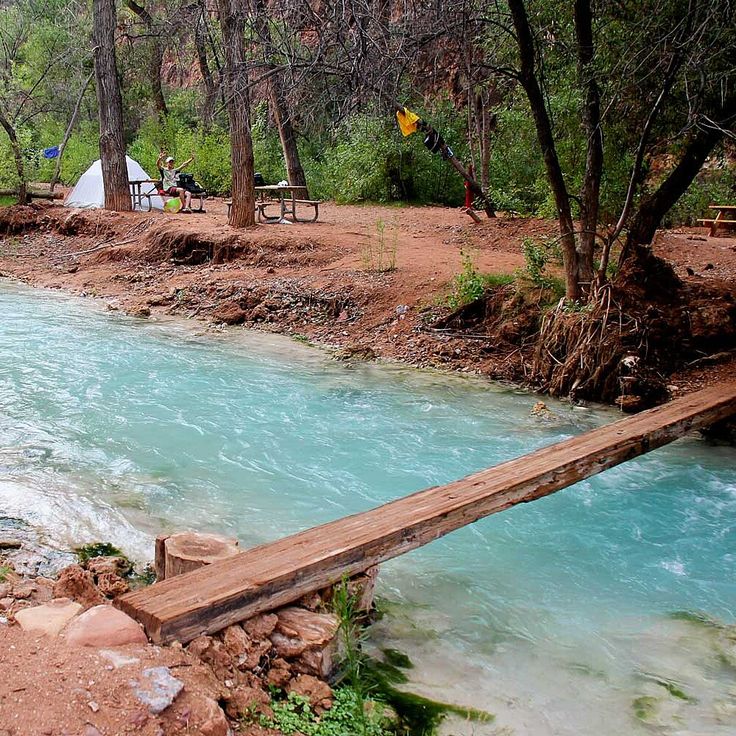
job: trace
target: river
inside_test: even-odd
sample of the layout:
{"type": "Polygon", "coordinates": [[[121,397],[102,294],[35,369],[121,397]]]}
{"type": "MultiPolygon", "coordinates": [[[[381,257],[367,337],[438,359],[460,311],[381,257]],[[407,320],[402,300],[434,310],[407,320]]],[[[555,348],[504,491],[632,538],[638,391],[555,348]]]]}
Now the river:
{"type": "MultiPolygon", "coordinates": [[[[614,410],[571,407],[548,400],[552,421],[530,416],[535,396],[475,378],[376,364],[345,364],[287,338],[239,330],[198,334],[199,325],[127,318],[95,302],[0,281],[0,516],[29,524],[57,547],[99,540],[111,541],[140,561],[152,556],[152,537],[161,531],[188,528],[234,534],[248,547],[448,481],[616,419],[614,410]]],[[[446,722],[444,733],[618,736],[622,734],[736,734],[736,630],[729,628],[736,616],[736,450],[687,438],[554,495],[486,519],[383,566],[378,589],[387,614],[371,631],[371,646],[400,648],[414,661],[409,688],[432,697],[487,710],[496,716],[491,724],[446,722]]]]}

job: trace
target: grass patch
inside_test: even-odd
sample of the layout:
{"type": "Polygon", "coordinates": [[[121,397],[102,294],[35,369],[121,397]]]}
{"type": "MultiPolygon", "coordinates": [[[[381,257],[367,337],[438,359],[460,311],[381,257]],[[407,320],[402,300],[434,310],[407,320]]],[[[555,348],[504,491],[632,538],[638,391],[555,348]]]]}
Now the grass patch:
{"type": "Polygon", "coordinates": [[[11,206],[17,204],[17,197],[10,195],[0,195],[0,207],[4,207],[11,206]]]}
{"type": "Polygon", "coordinates": [[[6,566],[0,566],[0,582],[4,582],[7,578],[8,575],[13,572],[13,568],[6,566]]]}
{"type": "Polygon", "coordinates": [[[396,270],[396,258],[398,242],[398,226],[394,223],[390,232],[391,236],[389,241],[386,230],[386,223],[381,219],[376,220],[375,240],[370,234],[361,254],[362,265],[365,270],[380,273],[390,272],[396,270]]]}

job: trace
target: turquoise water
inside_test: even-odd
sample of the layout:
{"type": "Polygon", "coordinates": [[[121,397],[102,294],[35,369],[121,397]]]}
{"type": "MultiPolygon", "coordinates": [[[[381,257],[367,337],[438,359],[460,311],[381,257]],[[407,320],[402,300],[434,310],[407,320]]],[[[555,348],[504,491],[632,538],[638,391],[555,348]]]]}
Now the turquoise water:
{"type": "MultiPolygon", "coordinates": [[[[247,547],[459,477],[615,419],[615,412],[572,408],[548,402],[557,419],[546,423],[529,415],[536,397],[476,380],[387,366],[342,364],[286,339],[238,331],[197,335],[192,325],[141,321],[105,311],[96,303],[0,282],[0,515],[23,518],[60,546],[106,538],[142,560],[152,556],[152,536],[163,530],[192,528],[236,534],[247,547]]],[[[380,585],[389,613],[373,632],[374,645],[400,646],[415,659],[414,688],[432,696],[487,708],[498,715],[493,725],[450,723],[448,733],[503,734],[736,733],[736,645],[725,630],[670,619],[673,610],[701,611],[727,624],[736,619],[736,450],[713,447],[695,438],[683,440],[548,498],[486,519],[384,566],[380,585]],[[632,703],[641,696],[651,698],[644,723],[632,703]],[[675,681],[689,699],[673,696],[662,682],[675,681]]]]}

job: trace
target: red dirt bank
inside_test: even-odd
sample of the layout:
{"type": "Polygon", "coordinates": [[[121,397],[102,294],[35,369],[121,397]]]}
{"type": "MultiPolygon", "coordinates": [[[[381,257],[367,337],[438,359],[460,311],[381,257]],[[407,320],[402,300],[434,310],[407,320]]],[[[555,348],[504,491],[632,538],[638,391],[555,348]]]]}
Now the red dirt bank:
{"type": "MultiPolygon", "coordinates": [[[[509,274],[523,267],[522,239],[555,234],[555,223],[536,219],[500,218],[475,225],[458,210],[435,207],[322,206],[318,224],[262,225],[252,230],[236,231],[227,226],[223,202],[209,201],[207,214],[172,215],[67,210],[58,206],[17,207],[0,211],[0,273],[37,285],[106,299],[110,305],[136,315],[175,314],[220,323],[249,325],[343,348],[343,355],[375,356],[420,365],[483,373],[489,377],[523,381],[527,356],[514,340],[517,323],[510,318],[500,331],[511,336],[507,343],[427,329],[431,321],[449,311],[443,305],[452,278],[461,271],[463,253],[471,255],[480,272],[509,274]],[[381,246],[384,264],[395,258],[396,270],[380,273],[369,268],[377,265],[381,246]]],[[[661,232],[654,246],[657,254],[672,262],[679,276],[692,283],[713,283],[736,292],[736,238],[707,238],[701,229],[661,232]]],[[[736,362],[731,356],[710,365],[696,365],[671,378],[678,391],[698,388],[733,372],[736,362]]]]}

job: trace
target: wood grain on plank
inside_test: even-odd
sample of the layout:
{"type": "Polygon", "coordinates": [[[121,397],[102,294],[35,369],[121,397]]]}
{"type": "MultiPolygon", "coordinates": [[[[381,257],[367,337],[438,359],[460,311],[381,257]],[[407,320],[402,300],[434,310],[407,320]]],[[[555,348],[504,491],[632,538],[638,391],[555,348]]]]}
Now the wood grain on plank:
{"type": "Polygon", "coordinates": [[[203,633],[211,633],[256,614],[294,601],[306,594],[416,548],[483,517],[504,510],[516,504],[533,501],[674,440],[694,429],[699,429],[736,414],[736,382],[712,387],[474,474],[444,486],[426,489],[369,511],[349,516],[243,552],[233,557],[117,598],[116,604],[143,624],[149,636],[158,643],[177,639],[185,643],[203,633]]]}

